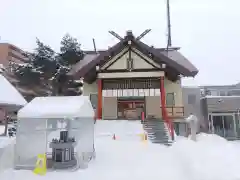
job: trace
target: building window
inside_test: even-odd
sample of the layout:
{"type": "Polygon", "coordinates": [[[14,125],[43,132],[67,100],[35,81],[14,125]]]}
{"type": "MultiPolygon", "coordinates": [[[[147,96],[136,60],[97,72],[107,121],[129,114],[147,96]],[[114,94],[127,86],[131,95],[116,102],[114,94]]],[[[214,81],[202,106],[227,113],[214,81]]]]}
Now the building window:
{"type": "Polygon", "coordinates": [[[224,91],[220,91],[219,94],[221,96],[226,96],[227,93],[224,91]]]}
{"type": "Polygon", "coordinates": [[[195,104],[196,102],[196,95],[192,94],[191,94],[189,95],[188,96],[188,104],[195,104]]]}
{"type": "Polygon", "coordinates": [[[166,98],[166,106],[175,106],[175,98],[174,93],[167,93],[166,98]]]}
{"type": "Polygon", "coordinates": [[[205,90],[205,94],[208,96],[211,96],[212,95],[210,90],[205,90]]]}
{"type": "Polygon", "coordinates": [[[230,90],[228,93],[228,95],[233,96],[239,96],[240,94],[240,90],[230,90]]]}
{"type": "Polygon", "coordinates": [[[211,90],[211,91],[210,95],[214,96],[218,96],[218,91],[214,90],[211,90]]]}

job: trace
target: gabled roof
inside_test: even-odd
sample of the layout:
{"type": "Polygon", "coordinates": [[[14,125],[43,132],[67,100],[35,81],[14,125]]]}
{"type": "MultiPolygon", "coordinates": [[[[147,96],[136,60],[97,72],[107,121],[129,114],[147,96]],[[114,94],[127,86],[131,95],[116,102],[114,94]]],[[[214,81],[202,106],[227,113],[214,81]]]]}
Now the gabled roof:
{"type": "Polygon", "coordinates": [[[73,75],[77,73],[81,68],[86,66],[87,65],[92,61],[98,56],[100,55],[98,53],[97,55],[94,51],[94,53],[85,54],[84,58],[80,61],[75,64],[72,68],[68,74],[71,75],[73,75]]]}
{"type": "Polygon", "coordinates": [[[106,51],[102,51],[95,53],[89,52],[91,51],[86,52],[85,58],[75,65],[74,70],[75,68],[74,76],[78,78],[83,76],[85,79],[88,75],[95,76],[97,75],[95,66],[102,64],[119,53],[120,52],[125,48],[129,46],[132,46],[140,51],[145,55],[149,57],[159,64],[165,63],[167,66],[173,69],[180,74],[184,76],[194,77],[198,72],[197,68],[188,60],[177,51],[180,48],[172,48],[167,52],[166,48],[157,48],[151,47],[140,41],[135,39],[135,38],[131,32],[127,32],[127,35],[119,42],[107,50],[106,51]],[[130,45],[128,43],[128,41],[132,41],[130,45]]]}
{"type": "Polygon", "coordinates": [[[24,98],[12,84],[0,73],[0,88],[1,86],[0,93],[0,105],[1,107],[12,106],[24,106],[27,102],[24,98]]]}
{"type": "Polygon", "coordinates": [[[179,64],[180,64],[191,71],[193,74],[196,73],[194,76],[198,73],[198,71],[196,67],[185,57],[179,52],[176,50],[171,50],[171,49],[167,51],[165,48],[163,51],[161,51],[159,52],[171,59],[175,61],[179,64]]]}

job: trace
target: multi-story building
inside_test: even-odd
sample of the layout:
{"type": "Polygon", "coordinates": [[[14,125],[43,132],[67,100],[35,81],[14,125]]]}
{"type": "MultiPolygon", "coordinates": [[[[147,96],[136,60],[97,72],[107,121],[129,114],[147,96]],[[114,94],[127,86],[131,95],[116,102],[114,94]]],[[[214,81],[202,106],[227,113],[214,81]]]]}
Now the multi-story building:
{"type": "Polygon", "coordinates": [[[232,85],[213,86],[202,86],[198,87],[201,89],[201,94],[203,97],[206,96],[240,96],[240,83],[232,85]]]}
{"type": "Polygon", "coordinates": [[[0,64],[1,64],[5,67],[9,67],[9,64],[12,62],[20,63],[26,61],[27,59],[25,52],[19,48],[11,44],[7,43],[0,43],[0,64]]]}
{"type": "MultiPolygon", "coordinates": [[[[27,58],[24,51],[17,47],[11,44],[7,43],[0,43],[0,62],[1,66],[0,68],[2,68],[5,70],[1,72],[0,73],[8,79],[22,94],[26,94],[26,91],[28,94],[30,90],[27,90],[23,88],[19,87],[17,87],[17,82],[18,82],[14,77],[11,72],[10,64],[11,62],[22,63],[26,61],[27,59],[27,58]]],[[[2,109],[0,106],[0,123],[3,122],[4,118],[5,111],[3,107],[2,109]]],[[[10,113],[14,114],[14,112],[12,112],[10,113]]],[[[11,98],[10,96],[9,98],[11,98]]]]}
{"type": "Polygon", "coordinates": [[[198,119],[199,119],[202,126],[203,130],[208,132],[217,134],[228,139],[235,139],[240,137],[240,83],[234,85],[210,86],[201,86],[192,88],[184,87],[183,92],[184,110],[186,116],[191,113],[197,115],[198,119]]]}
{"type": "Polygon", "coordinates": [[[176,123],[184,122],[184,106],[182,94],[181,76],[189,76],[194,77],[198,72],[195,66],[179,52],[179,48],[172,48],[168,51],[164,48],[155,48],[144,43],[134,37],[130,30],[123,39],[118,43],[111,47],[107,50],[96,53],[88,53],[83,60],[76,64],[72,71],[76,78],[84,78],[84,85],[83,94],[91,97],[92,103],[96,110],[99,119],[140,119],[143,114],[145,118],[150,117],[163,118],[167,117],[164,110],[166,110],[167,116],[176,123]]]}
{"type": "Polygon", "coordinates": [[[28,59],[26,53],[26,52],[14,45],[7,43],[0,43],[0,62],[1,66],[3,66],[5,70],[2,74],[17,88],[19,92],[28,98],[34,97],[36,94],[34,91],[34,90],[19,85],[18,81],[14,76],[11,71],[11,63],[25,63],[28,59]]]}
{"type": "Polygon", "coordinates": [[[201,92],[201,106],[202,114],[205,120],[205,122],[208,126],[208,131],[219,135],[229,139],[235,139],[240,137],[240,83],[234,85],[216,86],[200,86],[201,92]]]}

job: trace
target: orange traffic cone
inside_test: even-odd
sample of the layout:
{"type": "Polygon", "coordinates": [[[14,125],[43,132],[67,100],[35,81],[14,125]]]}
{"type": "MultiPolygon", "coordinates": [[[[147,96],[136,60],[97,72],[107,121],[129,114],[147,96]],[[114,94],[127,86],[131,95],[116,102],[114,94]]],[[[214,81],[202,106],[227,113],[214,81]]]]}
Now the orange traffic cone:
{"type": "Polygon", "coordinates": [[[116,135],[114,134],[112,139],[115,140],[116,140],[116,135]]]}

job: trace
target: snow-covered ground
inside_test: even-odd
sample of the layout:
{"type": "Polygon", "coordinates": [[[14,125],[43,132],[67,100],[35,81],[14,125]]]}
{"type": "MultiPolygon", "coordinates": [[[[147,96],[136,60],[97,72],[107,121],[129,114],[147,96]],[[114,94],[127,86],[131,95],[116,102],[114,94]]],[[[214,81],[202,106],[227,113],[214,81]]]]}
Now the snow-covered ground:
{"type": "MultiPolygon", "coordinates": [[[[0,178],[1,176],[1,171],[5,169],[7,169],[13,167],[14,150],[15,138],[7,138],[9,137],[0,136],[0,178]]],[[[5,127],[1,125],[0,126],[0,134],[3,134],[4,132],[5,127]]]]}
{"type": "Polygon", "coordinates": [[[96,138],[107,139],[112,139],[112,138],[115,133],[116,139],[128,141],[137,140],[141,139],[140,136],[136,136],[143,133],[144,133],[142,126],[142,124],[138,121],[133,121],[117,120],[114,120],[110,121],[98,121],[96,126],[95,129],[95,136],[96,138]]]}
{"type": "Polygon", "coordinates": [[[96,159],[91,162],[88,169],[82,170],[75,172],[49,172],[44,176],[39,176],[30,171],[17,171],[10,169],[0,173],[0,180],[18,180],[29,179],[36,180],[40,179],[45,180],[70,179],[96,180],[147,180],[145,179],[156,180],[162,179],[167,180],[236,180],[240,179],[239,162],[240,164],[240,143],[236,142],[229,142],[215,135],[199,134],[196,143],[186,138],[178,138],[177,142],[170,147],[157,144],[147,143],[140,142],[140,137],[136,134],[143,132],[139,123],[106,121],[97,122],[95,134],[96,138],[96,149],[97,155],[96,159]],[[116,134],[117,140],[112,140],[112,134],[116,134]]]}
{"type": "Polygon", "coordinates": [[[0,125],[0,135],[4,133],[5,127],[4,125],[0,125]]]}

